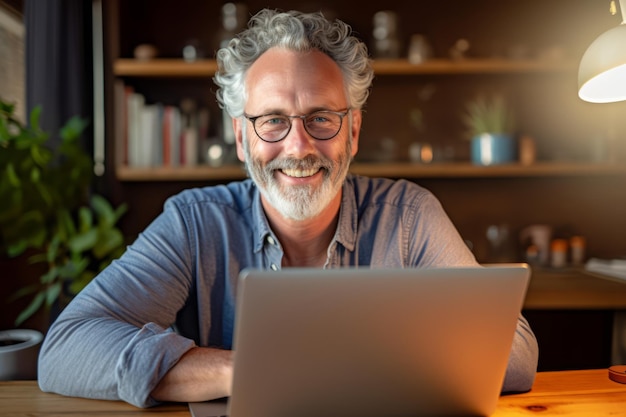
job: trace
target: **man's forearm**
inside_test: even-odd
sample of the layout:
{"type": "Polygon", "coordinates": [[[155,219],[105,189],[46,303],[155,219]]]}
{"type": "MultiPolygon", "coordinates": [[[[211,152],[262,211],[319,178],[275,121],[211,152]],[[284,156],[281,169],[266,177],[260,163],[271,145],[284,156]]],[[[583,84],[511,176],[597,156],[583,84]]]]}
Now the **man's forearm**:
{"type": "Polygon", "coordinates": [[[230,396],[232,382],[233,356],[233,351],[212,348],[194,347],[183,355],[177,363],[166,374],[152,392],[151,397],[158,401],[190,402],[203,401],[230,396]]]}

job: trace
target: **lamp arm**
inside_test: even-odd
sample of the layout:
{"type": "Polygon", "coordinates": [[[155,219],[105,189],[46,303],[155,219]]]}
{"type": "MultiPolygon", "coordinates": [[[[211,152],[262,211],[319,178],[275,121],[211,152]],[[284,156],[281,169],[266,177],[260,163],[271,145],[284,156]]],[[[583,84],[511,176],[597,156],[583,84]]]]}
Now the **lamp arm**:
{"type": "Polygon", "coordinates": [[[622,20],[621,24],[626,24],[626,0],[619,0],[620,7],[622,18],[622,20]]]}

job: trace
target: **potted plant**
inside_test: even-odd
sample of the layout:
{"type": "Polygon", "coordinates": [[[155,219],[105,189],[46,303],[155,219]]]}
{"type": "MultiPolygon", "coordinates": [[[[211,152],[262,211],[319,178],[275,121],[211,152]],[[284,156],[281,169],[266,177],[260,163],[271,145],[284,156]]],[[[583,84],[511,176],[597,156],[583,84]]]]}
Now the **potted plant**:
{"type": "Polygon", "coordinates": [[[517,160],[517,149],[515,137],[515,121],[513,113],[502,95],[494,95],[490,97],[480,96],[467,103],[463,119],[468,131],[468,135],[471,141],[471,161],[476,164],[485,165],[508,163],[517,160]]]}
{"type": "Polygon", "coordinates": [[[30,122],[27,127],[14,117],[14,105],[0,101],[0,255],[9,257],[28,256],[30,263],[37,264],[44,271],[35,284],[23,285],[13,298],[30,296],[30,302],[17,318],[15,323],[17,327],[40,309],[55,306],[61,310],[70,299],[89,283],[96,274],[113,260],[121,255],[125,248],[125,239],[116,224],[126,210],[126,204],[113,208],[106,199],[99,195],[90,193],[93,165],[90,157],[78,141],[88,122],[78,117],[71,118],[60,130],[60,145],[51,147],[50,135],[42,130],[39,125],[40,108],[35,108],[30,115],[30,122]]]}

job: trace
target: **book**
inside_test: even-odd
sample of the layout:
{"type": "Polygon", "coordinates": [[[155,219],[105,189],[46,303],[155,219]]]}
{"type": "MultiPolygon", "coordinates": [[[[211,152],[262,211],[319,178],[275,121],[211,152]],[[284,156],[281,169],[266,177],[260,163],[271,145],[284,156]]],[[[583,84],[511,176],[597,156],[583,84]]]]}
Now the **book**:
{"type": "Polygon", "coordinates": [[[138,167],[145,166],[143,155],[142,142],[142,135],[143,109],[145,105],[145,100],[144,96],[131,90],[127,93],[127,143],[128,165],[131,167],[138,167]]]}

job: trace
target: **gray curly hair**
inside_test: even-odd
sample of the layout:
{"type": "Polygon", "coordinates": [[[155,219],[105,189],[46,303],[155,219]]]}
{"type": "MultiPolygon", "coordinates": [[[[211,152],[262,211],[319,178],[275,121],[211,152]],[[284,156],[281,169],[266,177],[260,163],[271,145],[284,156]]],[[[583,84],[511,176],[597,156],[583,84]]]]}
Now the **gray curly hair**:
{"type": "Polygon", "coordinates": [[[352,34],[350,26],[340,20],[330,21],[325,18],[322,13],[304,13],[296,11],[280,12],[268,9],[263,9],[251,18],[247,29],[231,40],[228,45],[217,52],[218,69],[213,80],[218,85],[217,98],[220,107],[226,110],[231,117],[239,117],[243,115],[246,97],[245,86],[245,76],[247,71],[260,55],[272,47],[282,47],[301,52],[317,49],[331,57],[338,65],[342,71],[349,108],[361,109],[366,102],[373,77],[373,72],[366,45],[352,34]]]}

